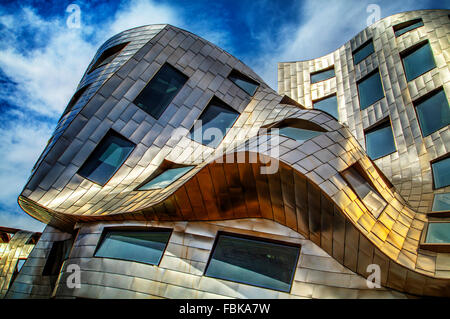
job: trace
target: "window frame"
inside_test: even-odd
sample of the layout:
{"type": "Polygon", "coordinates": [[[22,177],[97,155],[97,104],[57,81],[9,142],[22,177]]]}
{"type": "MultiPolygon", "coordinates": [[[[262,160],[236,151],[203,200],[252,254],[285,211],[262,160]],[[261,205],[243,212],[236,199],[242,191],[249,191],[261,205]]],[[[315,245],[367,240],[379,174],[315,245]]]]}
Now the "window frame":
{"type": "Polygon", "coordinates": [[[397,146],[394,134],[392,123],[390,119],[390,116],[386,116],[386,117],[380,120],[367,128],[363,130],[364,135],[365,147],[366,153],[369,158],[374,161],[382,158],[397,152],[397,146]],[[391,129],[392,137],[394,145],[395,150],[391,152],[373,159],[370,157],[367,151],[367,134],[369,134],[377,130],[382,129],[389,126],[391,129]],[[385,124],[390,123],[387,125],[385,124]]]}
{"type": "Polygon", "coordinates": [[[267,289],[273,291],[277,291],[286,293],[290,293],[292,290],[292,285],[295,278],[297,268],[299,263],[302,250],[302,245],[298,243],[291,242],[270,238],[263,235],[257,234],[247,235],[249,234],[235,233],[227,231],[220,230],[216,233],[213,245],[210,251],[206,265],[202,275],[203,276],[217,280],[223,280],[229,282],[246,285],[263,289],[267,289]],[[208,269],[219,240],[220,235],[226,235],[226,236],[257,241],[280,245],[289,246],[293,247],[298,248],[298,252],[291,279],[289,291],[278,290],[274,289],[253,284],[215,277],[206,274],[208,269]]]}
{"type": "Polygon", "coordinates": [[[334,64],[326,68],[312,72],[310,74],[310,83],[311,85],[316,84],[321,82],[326,81],[335,77],[336,77],[335,65],[334,64]],[[334,75],[333,76],[319,81],[313,82],[312,83],[312,78],[313,76],[324,72],[329,71],[329,70],[333,70],[334,71],[334,75]]]}
{"type": "Polygon", "coordinates": [[[158,120],[160,119],[168,108],[180,93],[189,81],[190,77],[185,74],[185,73],[181,71],[176,67],[171,64],[171,63],[166,62],[161,65],[161,66],[146,83],[145,85],[139,92],[136,96],[131,103],[141,110],[153,118],[153,119],[158,120]],[[161,112],[158,117],[156,117],[152,114],[148,112],[137,104],[138,103],[135,103],[138,98],[150,84],[161,71],[165,66],[168,66],[177,72],[185,78],[185,80],[183,84],[178,90],[169,103],[165,106],[161,112]]]}
{"type": "Polygon", "coordinates": [[[384,87],[381,75],[378,67],[373,70],[367,74],[356,81],[356,83],[358,98],[359,107],[360,111],[366,110],[372,106],[376,103],[380,101],[384,98],[386,98],[385,90],[384,87]],[[360,84],[372,76],[377,73],[378,73],[379,78],[383,95],[383,96],[378,99],[374,101],[370,104],[363,108],[361,108],[360,91],[359,84],[360,84]]]}
{"type": "Polygon", "coordinates": [[[425,25],[424,24],[422,18],[418,18],[414,19],[400,23],[397,24],[392,26],[394,32],[394,36],[397,38],[402,36],[402,35],[407,33],[411,31],[421,27],[425,25]],[[419,22],[422,22],[422,25],[416,27],[412,29],[406,31],[398,35],[397,36],[397,32],[402,30],[419,22]]]}
{"type": "Polygon", "coordinates": [[[236,69],[233,68],[228,75],[227,78],[229,80],[237,87],[248,95],[252,97],[256,94],[257,91],[261,84],[255,80],[244,74],[236,69]],[[254,93],[252,94],[249,93],[240,86],[230,79],[230,75],[231,76],[234,75],[237,77],[242,77],[244,80],[253,84],[257,86],[256,87],[254,93]]]}
{"type": "Polygon", "coordinates": [[[104,227],[98,241],[93,253],[92,258],[103,258],[116,260],[120,260],[130,262],[134,262],[145,265],[159,267],[160,264],[164,256],[171,239],[174,229],[166,227],[161,227],[149,226],[151,227],[143,226],[122,226],[110,226],[104,227]],[[154,264],[141,261],[127,259],[116,257],[104,257],[96,255],[102,244],[108,232],[122,232],[120,231],[127,232],[169,232],[168,240],[162,253],[159,259],[158,264],[154,264]]]}
{"type": "MultiPolygon", "coordinates": [[[[426,138],[446,127],[446,126],[444,126],[426,135],[424,135],[424,133],[420,119],[419,114],[417,110],[418,105],[419,105],[436,95],[441,91],[443,91],[444,95],[447,100],[447,104],[448,102],[447,95],[443,86],[439,86],[441,87],[436,88],[429,92],[419,97],[413,101],[412,102],[414,109],[417,121],[422,137],[422,138],[426,138]]],[[[448,126],[449,124],[446,125],[448,126]]]]}
{"type": "Polygon", "coordinates": [[[134,151],[135,150],[137,145],[133,142],[119,133],[115,130],[111,128],[110,128],[96,145],[92,151],[91,151],[82,164],[81,164],[76,173],[77,174],[81,177],[95,184],[103,187],[103,186],[107,185],[114,176],[123,166],[128,159],[134,151]],[[80,171],[88,161],[92,155],[102,142],[104,142],[106,139],[110,134],[112,134],[122,138],[127,141],[134,145],[133,148],[127,156],[123,161],[122,163],[114,172],[104,184],[101,184],[85,176],[80,174],[80,171]]]}
{"type": "MultiPolygon", "coordinates": [[[[235,124],[238,120],[242,114],[242,113],[238,111],[227,103],[226,103],[215,95],[213,95],[210,99],[206,104],[206,105],[203,109],[200,114],[194,121],[188,132],[187,138],[191,139],[190,140],[202,145],[205,147],[208,147],[213,149],[217,149],[226,137],[231,129],[235,124]],[[194,131],[195,125],[200,119],[210,105],[215,102],[216,100],[218,105],[218,106],[222,106],[222,104],[226,107],[237,113],[237,117],[236,118],[231,124],[223,138],[219,143],[218,145],[214,147],[206,145],[201,142],[194,140],[192,135],[194,131]]],[[[203,123],[202,126],[202,133],[204,133],[203,128],[203,123]]],[[[203,142],[203,138],[202,136],[202,140],[203,142]]]]}
{"type": "Polygon", "coordinates": [[[375,52],[375,46],[373,42],[373,38],[370,38],[367,40],[359,46],[354,50],[352,51],[352,55],[353,65],[355,66],[357,65],[363,61],[375,52]],[[372,42],[373,50],[373,52],[372,52],[357,63],[355,63],[355,59],[354,58],[356,53],[357,53],[366,47],[366,46],[370,44],[370,42],[372,42]]]}
{"type": "Polygon", "coordinates": [[[450,185],[446,185],[438,188],[436,188],[433,168],[433,164],[434,164],[442,160],[449,159],[450,159],[450,152],[430,161],[430,165],[432,177],[432,189],[434,190],[445,189],[445,188],[450,186],[450,185]]]}
{"type": "Polygon", "coordinates": [[[401,52],[399,53],[403,68],[405,79],[407,83],[414,81],[425,74],[437,68],[436,60],[429,40],[427,39],[422,41],[421,41],[407,48],[401,52]],[[429,45],[429,50],[430,48],[432,58],[434,63],[434,67],[426,71],[421,73],[415,77],[411,79],[408,79],[406,70],[404,62],[404,59],[409,56],[416,52],[418,50],[427,45],[429,45]]]}
{"type": "Polygon", "coordinates": [[[425,224],[420,237],[419,248],[425,250],[432,251],[440,253],[450,253],[450,243],[430,243],[426,242],[426,238],[429,230],[429,225],[432,223],[450,223],[450,218],[436,218],[430,217],[428,221],[425,224]]]}

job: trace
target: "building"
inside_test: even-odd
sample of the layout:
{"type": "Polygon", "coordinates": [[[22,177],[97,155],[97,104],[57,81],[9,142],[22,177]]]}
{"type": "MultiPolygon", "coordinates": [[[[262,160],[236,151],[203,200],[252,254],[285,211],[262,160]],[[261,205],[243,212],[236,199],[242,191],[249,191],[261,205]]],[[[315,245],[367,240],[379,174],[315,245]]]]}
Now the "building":
{"type": "Polygon", "coordinates": [[[120,33],[103,44],[86,71],[19,198],[19,204],[29,214],[48,225],[6,294],[7,298],[403,298],[419,296],[450,296],[449,146],[450,111],[447,96],[450,82],[449,59],[450,10],[426,10],[399,14],[376,22],[336,51],[313,61],[279,63],[279,94],[273,91],[261,78],[239,60],[204,39],[170,25],[143,26],[120,33]],[[77,289],[66,284],[78,272],[81,284],[77,289]],[[372,275],[378,273],[380,288],[373,288],[372,275]]]}

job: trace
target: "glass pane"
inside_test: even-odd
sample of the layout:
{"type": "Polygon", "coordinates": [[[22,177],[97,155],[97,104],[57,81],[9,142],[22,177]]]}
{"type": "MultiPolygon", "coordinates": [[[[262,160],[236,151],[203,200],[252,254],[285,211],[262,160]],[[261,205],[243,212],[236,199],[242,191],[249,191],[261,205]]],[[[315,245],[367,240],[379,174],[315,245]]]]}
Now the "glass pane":
{"type": "Polygon", "coordinates": [[[184,167],[169,169],[165,171],[144,185],[137,190],[149,190],[165,188],[166,187],[185,174],[193,168],[195,166],[187,166],[185,167],[184,167]]]}
{"type": "Polygon", "coordinates": [[[428,228],[426,239],[426,243],[450,243],[450,223],[429,223],[428,228]]]}
{"type": "Polygon", "coordinates": [[[19,259],[17,263],[17,272],[21,272],[20,271],[25,263],[26,261],[26,259],[19,259]]]}
{"type": "Polygon", "coordinates": [[[434,197],[432,209],[432,211],[438,212],[439,211],[450,211],[450,193],[442,193],[440,194],[436,194],[434,197]]]}
{"type": "Polygon", "coordinates": [[[312,138],[319,135],[323,133],[323,132],[309,130],[292,127],[284,127],[279,129],[279,134],[296,140],[300,142],[302,142],[312,138]]]}
{"type": "Polygon", "coordinates": [[[385,200],[382,197],[370,184],[354,167],[350,167],[347,169],[340,173],[351,187],[352,187],[356,194],[373,215],[377,218],[381,213],[387,204],[385,200]]]}
{"type": "Polygon", "coordinates": [[[441,188],[450,185],[450,157],[449,157],[432,164],[434,183],[435,188],[441,188]]]}
{"type": "Polygon", "coordinates": [[[371,41],[357,49],[353,54],[354,62],[355,65],[362,61],[363,60],[368,56],[374,52],[374,49],[373,42],[371,41]]]}
{"type": "Polygon", "coordinates": [[[387,155],[391,153],[396,151],[396,147],[394,141],[392,130],[390,123],[389,122],[380,127],[370,131],[366,133],[366,147],[367,153],[370,158],[374,160],[387,155]]]}
{"type": "Polygon", "coordinates": [[[329,97],[313,103],[313,108],[321,110],[333,116],[334,118],[339,119],[338,110],[337,97],[338,96],[334,95],[329,97]]]}
{"type": "Polygon", "coordinates": [[[91,154],[87,160],[80,169],[78,173],[82,176],[98,184],[103,185],[111,178],[124,162],[134,148],[134,144],[115,133],[108,133],[102,141],[98,144],[96,148],[91,154]]]}
{"type": "Polygon", "coordinates": [[[105,236],[99,248],[94,256],[129,260],[157,265],[161,258],[167,244],[171,231],[109,231],[105,236]]]}
{"type": "Polygon", "coordinates": [[[377,101],[384,97],[384,93],[379,73],[378,71],[365,79],[361,82],[357,84],[359,96],[360,108],[362,110],[368,107],[377,101]]]}
{"type": "Polygon", "coordinates": [[[168,64],[164,64],[158,72],[140,93],[133,102],[133,103],[141,108],[156,119],[158,119],[188,79],[185,75],[168,64]]]}
{"type": "Polygon", "coordinates": [[[446,96],[443,90],[440,90],[438,93],[430,97],[424,101],[416,105],[415,104],[419,121],[423,136],[427,136],[446,126],[450,124],[450,107],[447,100],[446,96]]]}
{"type": "Polygon", "coordinates": [[[409,25],[402,28],[398,28],[395,32],[395,36],[397,37],[409,31],[422,26],[424,25],[422,20],[421,20],[417,22],[409,25]]]}
{"type": "Polygon", "coordinates": [[[259,85],[258,83],[252,80],[241,74],[235,70],[233,70],[231,74],[227,77],[239,87],[249,94],[251,96],[253,96],[257,89],[259,85]]]}
{"type": "Polygon", "coordinates": [[[407,56],[403,57],[403,62],[405,70],[405,74],[408,82],[427,72],[432,69],[436,67],[430,45],[428,43],[422,46],[414,51],[408,54],[407,56]]]}
{"type": "Polygon", "coordinates": [[[297,247],[272,243],[264,241],[233,237],[226,235],[220,235],[214,250],[206,272],[207,276],[273,289],[288,292],[295,272],[297,260],[299,255],[299,248],[297,247]]]}
{"type": "Polygon", "coordinates": [[[234,123],[238,117],[239,113],[217,101],[213,100],[206,108],[199,118],[199,122],[190,130],[191,138],[197,142],[214,148],[218,146],[225,136],[228,130],[234,123]]]}
{"type": "Polygon", "coordinates": [[[335,73],[334,68],[332,69],[326,70],[313,74],[311,74],[311,82],[312,84],[315,83],[329,79],[335,76],[335,73]]]}

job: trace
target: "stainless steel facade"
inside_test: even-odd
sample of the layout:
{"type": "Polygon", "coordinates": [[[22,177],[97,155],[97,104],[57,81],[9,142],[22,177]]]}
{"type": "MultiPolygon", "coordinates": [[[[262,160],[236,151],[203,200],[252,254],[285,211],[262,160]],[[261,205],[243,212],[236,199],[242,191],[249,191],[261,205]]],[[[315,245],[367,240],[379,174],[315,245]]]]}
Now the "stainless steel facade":
{"type": "MultiPolygon", "coordinates": [[[[382,20],[362,32],[336,52],[314,61],[280,64],[280,93],[291,97],[278,95],[257,75],[240,61],[214,45],[186,31],[167,25],[140,27],[119,34],[102,46],[91,64],[107,49],[117,44],[130,42],[110,64],[84,75],[79,87],[83,93],[78,101],[62,119],[19,198],[19,203],[27,213],[48,224],[41,238],[7,294],[7,298],[74,298],[340,298],[431,296],[450,296],[450,253],[422,249],[420,238],[426,228],[433,191],[430,182],[430,167],[416,171],[414,157],[417,145],[406,142],[408,136],[420,137],[395,123],[403,123],[403,115],[410,114],[402,99],[411,90],[415,98],[442,84],[447,91],[448,79],[448,9],[400,14],[382,20]],[[301,251],[290,294],[203,276],[217,231],[222,230],[301,244],[301,251]],[[125,225],[172,228],[173,232],[160,264],[156,266],[129,261],[95,257],[94,253],[104,228],[125,225]],[[102,186],[80,176],[77,172],[110,128],[137,145],[134,150],[110,180],[102,186]],[[165,62],[190,78],[157,121],[132,102],[165,62]],[[213,97],[217,97],[241,115],[216,149],[205,146],[190,139],[187,133],[213,97]],[[428,37],[439,68],[412,83],[405,82],[397,52],[408,46],[415,36],[428,37]],[[396,139],[402,135],[405,145],[394,154],[373,163],[366,154],[361,131],[387,115],[391,115],[396,139]],[[377,218],[339,173],[356,163],[365,171],[370,182],[388,204],[377,218]],[[381,71],[386,98],[364,111],[359,111],[355,81],[377,65],[381,71]],[[159,190],[139,191],[135,190],[165,162],[196,166],[168,187],[159,190]],[[73,237],[74,243],[54,289],[42,272],[53,242],[73,237]],[[321,128],[322,134],[302,142],[260,130],[285,122],[321,128]],[[341,123],[322,111],[311,109],[311,100],[337,91],[341,123]],[[403,36],[401,45],[392,38],[392,25],[414,17],[422,16],[426,29],[403,36]],[[353,69],[351,50],[372,36],[376,54],[353,69]],[[252,97],[227,78],[233,69],[261,84],[252,97]],[[308,83],[309,73],[333,64],[336,70],[336,78],[312,85],[308,83]],[[381,289],[369,289],[365,280],[370,263],[381,266],[381,289]],[[81,270],[81,288],[68,288],[66,284],[69,264],[77,264],[81,270]],[[399,76],[393,81],[385,76],[391,68],[399,76]],[[186,129],[181,136],[174,134],[180,127],[186,129]],[[390,57],[378,50],[389,50],[390,57]],[[278,168],[266,174],[273,165],[278,168]],[[425,178],[418,181],[417,173],[425,178]],[[396,186],[391,186],[384,175],[396,186]]],[[[448,127],[423,140],[418,163],[427,162],[448,152],[448,127]]]]}

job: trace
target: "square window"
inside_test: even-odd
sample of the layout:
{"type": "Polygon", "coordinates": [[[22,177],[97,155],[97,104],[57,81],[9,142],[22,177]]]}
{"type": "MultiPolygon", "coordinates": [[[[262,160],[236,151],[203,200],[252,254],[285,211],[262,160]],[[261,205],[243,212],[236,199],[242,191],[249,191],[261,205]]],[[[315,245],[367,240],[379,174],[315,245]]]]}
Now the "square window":
{"type": "Polygon", "coordinates": [[[374,47],[372,39],[371,39],[367,41],[354,51],[352,52],[355,65],[359,63],[370,55],[374,52],[374,47]]]}
{"type": "Polygon", "coordinates": [[[158,265],[165,250],[171,234],[171,230],[164,229],[138,230],[122,230],[106,229],[102,235],[102,239],[95,253],[95,257],[100,257],[133,261],[145,263],[154,265],[158,265]]]}
{"type": "Polygon", "coordinates": [[[233,69],[229,75],[228,78],[240,88],[245,91],[245,92],[251,96],[253,96],[260,84],[247,76],[234,69],[233,69]]]}
{"type": "Polygon", "coordinates": [[[181,167],[175,168],[170,168],[162,172],[162,173],[151,179],[143,185],[136,190],[142,191],[160,189],[164,188],[168,186],[181,177],[194,168],[194,166],[185,166],[181,167]]]}
{"type": "Polygon", "coordinates": [[[428,225],[427,235],[426,236],[425,243],[436,244],[449,244],[450,242],[450,223],[448,222],[430,222],[428,225]]]}
{"type": "Polygon", "coordinates": [[[427,72],[431,70],[436,67],[431,47],[428,41],[425,41],[413,47],[408,49],[403,53],[399,54],[401,55],[407,81],[410,81],[427,72]]]}
{"type": "Polygon", "coordinates": [[[114,131],[110,130],[100,142],[79,170],[78,174],[85,178],[90,180],[95,183],[102,185],[106,184],[110,179],[123,164],[135,147],[135,144],[129,141],[114,131]]]}
{"type": "Polygon", "coordinates": [[[432,210],[434,212],[441,212],[450,211],[450,193],[438,193],[440,194],[435,194],[433,201],[432,210]]]}
{"type": "Polygon", "coordinates": [[[206,270],[205,275],[216,278],[233,281],[265,288],[282,291],[289,292],[295,272],[299,256],[300,250],[299,246],[271,242],[257,238],[250,238],[233,236],[225,234],[219,234],[206,270]]]}
{"type": "Polygon", "coordinates": [[[310,77],[311,79],[311,84],[312,84],[329,79],[335,77],[335,73],[334,66],[333,67],[322,70],[313,73],[312,72],[310,77]]]}
{"type": "Polygon", "coordinates": [[[219,145],[240,114],[236,111],[217,98],[215,96],[210,102],[201,115],[198,120],[192,128],[190,132],[191,139],[204,145],[215,148],[219,145]]]}
{"type": "Polygon", "coordinates": [[[329,114],[335,118],[337,120],[339,119],[338,110],[337,96],[336,95],[332,95],[332,96],[327,97],[317,101],[313,101],[313,108],[321,110],[329,114]]]}
{"type": "Polygon", "coordinates": [[[375,188],[368,180],[368,176],[363,172],[362,167],[358,164],[354,164],[345,170],[341,172],[341,175],[346,181],[361,201],[365,205],[375,218],[377,219],[387,205],[386,201],[382,197],[375,188]]]}
{"type": "Polygon", "coordinates": [[[429,135],[450,124],[450,108],[444,89],[440,88],[436,90],[431,92],[425,96],[420,98],[413,102],[416,110],[422,134],[425,137],[429,135]]]}
{"type": "Polygon", "coordinates": [[[436,161],[431,164],[432,168],[433,176],[434,188],[436,189],[445,187],[450,185],[450,157],[446,157],[446,158],[436,161]]]}
{"type": "Polygon", "coordinates": [[[160,119],[159,118],[174,98],[184,85],[188,79],[188,77],[170,65],[166,63],[160,69],[134,100],[133,103],[142,109],[156,119],[160,119]]]}
{"type": "Polygon", "coordinates": [[[417,19],[409,21],[393,26],[393,27],[396,38],[397,37],[412,30],[422,26],[424,25],[422,19],[417,19]]]}
{"type": "Polygon", "coordinates": [[[368,107],[384,97],[384,93],[379,72],[377,68],[376,70],[372,72],[362,79],[357,82],[358,93],[359,97],[360,109],[362,110],[368,108],[368,107]]]}
{"type": "Polygon", "coordinates": [[[396,151],[396,147],[395,144],[391,125],[389,119],[383,121],[383,123],[379,124],[374,127],[370,129],[365,131],[366,150],[369,157],[373,160],[383,157],[396,151]]]}

